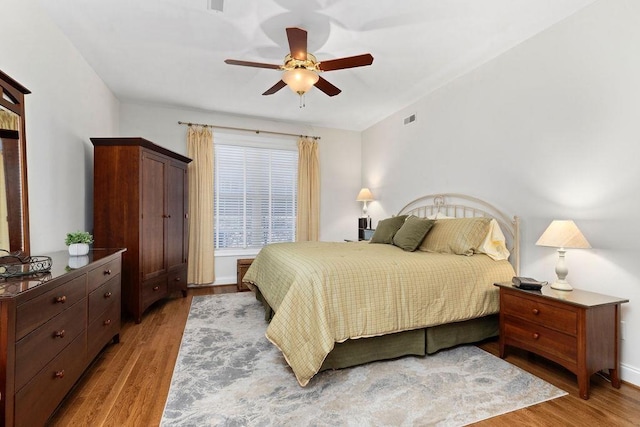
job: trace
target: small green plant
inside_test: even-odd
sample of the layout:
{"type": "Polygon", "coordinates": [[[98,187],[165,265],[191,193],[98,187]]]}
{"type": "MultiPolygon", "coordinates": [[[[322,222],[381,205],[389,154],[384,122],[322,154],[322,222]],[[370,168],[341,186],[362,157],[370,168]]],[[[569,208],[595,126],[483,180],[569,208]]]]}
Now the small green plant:
{"type": "Polygon", "coordinates": [[[76,232],[67,233],[65,240],[65,244],[68,246],[72,244],[80,243],[84,243],[89,244],[93,243],[93,236],[89,233],[85,231],[78,231],[76,232]]]}

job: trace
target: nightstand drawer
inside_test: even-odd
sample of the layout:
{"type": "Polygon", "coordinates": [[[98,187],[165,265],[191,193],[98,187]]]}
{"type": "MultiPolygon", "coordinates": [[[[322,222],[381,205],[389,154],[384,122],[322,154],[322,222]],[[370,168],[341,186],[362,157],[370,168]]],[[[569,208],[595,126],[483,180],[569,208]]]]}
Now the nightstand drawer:
{"type": "Polygon", "coordinates": [[[533,351],[554,360],[568,362],[571,364],[577,364],[577,337],[561,333],[545,327],[519,321],[516,319],[506,319],[503,327],[507,337],[507,344],[511,345],[514,344],[529,351],[533,351]]]}
{"type": "Polygon", "coordinates": [[[577,312],[572,310],[545,303],[535,300],[526,299],[518,295],[513,295],[509,293],[504,293],[500,296],[504,299],[504,314],[520,318],[532,323],[545,326],[549,328],[575,336],[577,333],[577,312]]]}

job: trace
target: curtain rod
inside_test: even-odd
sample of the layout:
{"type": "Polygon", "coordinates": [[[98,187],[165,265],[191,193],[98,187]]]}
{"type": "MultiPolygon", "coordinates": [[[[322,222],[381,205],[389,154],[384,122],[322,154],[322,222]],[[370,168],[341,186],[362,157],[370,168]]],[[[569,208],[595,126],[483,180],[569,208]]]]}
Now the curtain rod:
{"type": "Polygon", "coordinates": [[[265,131],[243,128],[232,127],[222,126],[207,124],[203,124],[187,122],[178,121],[178,124],[182,125],[193,126],[193,125],[198,126],[230,130],[245,131],[253,132],[257,134],[263,133],[266,134],[270,134],[290,136],[295,136],[303,138],[312,138],[318,140],[322,138],[318,136],[313,136],[280,132],[270,131],[265,131]]]}

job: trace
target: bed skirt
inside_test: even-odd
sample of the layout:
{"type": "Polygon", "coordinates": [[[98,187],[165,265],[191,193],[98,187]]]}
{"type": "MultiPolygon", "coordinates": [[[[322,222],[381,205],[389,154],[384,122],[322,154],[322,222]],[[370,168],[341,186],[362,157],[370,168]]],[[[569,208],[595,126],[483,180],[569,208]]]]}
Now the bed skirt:
{"type": "MultiPolygon", "coordinates": [[[[440,350],[463,344],[478,342],[499,335],[498,315],[496,314],[475,319],[385,335],[375,337],[354,339],[348,340],[342,343],[336,343],[333,350],[328,354],[319,371],[331,369],[340,369],[380,360],[387,360],[409,355],[423,356],[427,354],[432,354],[440,350]]],[[[265,320],[269,321],[274,316],[274,311],[264,299],[258,288],[254,286],[256,297],[263,305],[265,309],[265,320]]]]}

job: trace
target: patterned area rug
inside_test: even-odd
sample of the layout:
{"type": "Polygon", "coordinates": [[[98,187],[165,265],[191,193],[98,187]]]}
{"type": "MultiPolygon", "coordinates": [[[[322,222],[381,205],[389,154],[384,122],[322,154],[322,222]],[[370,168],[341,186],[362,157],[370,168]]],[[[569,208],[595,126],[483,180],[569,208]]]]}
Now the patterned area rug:
{"type": "Polygon", "coordinates": [[[251,292],[194,297],[184,334],[161,424],[167,426],[407,426],[421,425],[458,426],[478,421],[565,395],[564,391],[474,346],[463,346],[424,357],[406,357],[392,361],[378,362],[352,368],[320,373],[305,387],[300,387],[282,355],[265,337],[266,324],[262,307],[251,292]]]}

